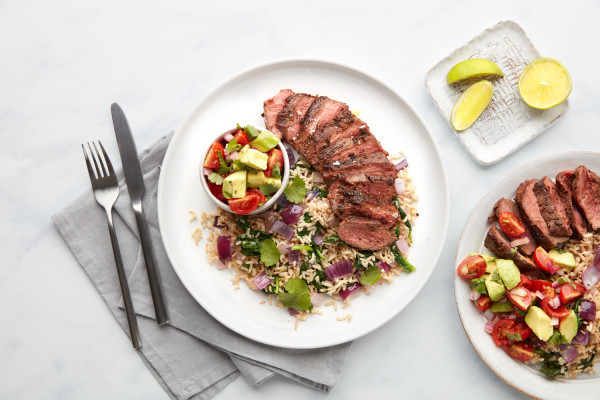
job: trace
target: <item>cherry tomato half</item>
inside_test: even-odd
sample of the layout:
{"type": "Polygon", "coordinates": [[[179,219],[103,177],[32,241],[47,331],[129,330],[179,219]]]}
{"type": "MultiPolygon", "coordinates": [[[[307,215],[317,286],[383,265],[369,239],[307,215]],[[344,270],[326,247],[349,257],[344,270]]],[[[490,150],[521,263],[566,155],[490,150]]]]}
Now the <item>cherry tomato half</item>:
{"type": "Polygon", "coordinates": [[[281,150],[274,148],[269,151],[268,154],[269,157],[267,163],[267,169],[264,173],[265,176],[272,176],[272,172],[276,165],[279,165],[280,172],[282,172],[284,161],[283,155],[281,150]]]}
{"type": "Polygon", "coordinates": [[[548,291],[552,291],[550,292],[554,293],[554,289],[552,286],[552,282],[546,280],[538,279],[534,279],[529,282],[529,283],[527,287],[533,292],[539,291],[543,294],[546,295],[547,290],[548,291]]]}
{"type": "Polygon", "coordinates": [[[542,301],[542,308],[550,317],[555,318],[563,318],[569,316],[569,310],[565,306],[561,304],[557,308],[553,308],[550,304],[550,302],[555,296],[546,295],[542,301]]]}
{"type": "Polygon", "coordinates": [[[509,340],[507,334],[511,328],[515,325],[515,320],[505,318],[498,321],[494,326],[492,332],[492,338],[494,342],[497,346],[502,346],[507,345],[509,340]]]}
{"type": "Polygon", "coordinates": [[[512,238],[517,238],[521,236],[525,233],[525,226],[519,218],[513,214],[509,212],[503,212],[499,214],[498,220],[501,230],[508,236],[512,238]]]}
{"type": "Polygon", "coordinates": [[[467,258],[460,263],[457,269],[457,273],[464,279],[473,279],[481,277],[485,273],[487,266],[486,262],[481,255],[474,255],[467,258]]]}
{"type": "Polygon", "coordinates": [[[586,290],[581,284],[572,282],[568,282],[563,284],[560,288],[560,300],[562,304],[566,304],[577,299],[585,294],[586,290]]]}
{"type": "Polygon", "coordinates": [[[222,185],[218,185],[214,183],[207,180],[207,184],[211,193],[218,199],[223,202],[227,202],[227,200],[223,194],[222,189],[222,185]]]}
{"type": "Polygon", "coordinates": [[[514,342],[504,348],[510,357],[516,360],[525,362],[530,360],[533,356],[533,348],[532,344],[519,342],[514,342]]]}
{"type": "Polygon", "coordinates": [[[532,331],[526,323],[522,320],[515,323],[507,332],[507,337],[512,341],[523,341],[527,339],[531,335],[532,331]]]}
{"type": "Polygon", "coordinates": [[[220,166],[220,162],[218,156],[218,152],[221,152],[222,156],[224,153],[224,149],[221,143],[217,141],[215,141],[209,150],[209,151],[204,164],[204,167],[212,169],[218,168],[220,166]]]}
{"type": "Polygon", "coordinates": [[[482,295],[476,301],[475,299],[475,303],[478,309],[482,312],[484,312],[488,310],[491,305],[491,300],[488,296],[482,295]]]}
{"type": "Polygon", "coordinates": [[[519,286],[526,287],[524,288],[530,289],[531,280],[526,276],[523,274],[521,274],[520,277],[521,279],[518,285],[519,286]]]}
{"type": "Polygon", "coordinates": [[[244,146],[248,144],[249,144],[249,140],[247,136],[243,130],[238,129],[234,135],[234,139],[236,140],[238,145],[244,146]]]}
{"type": "Polygon", "coordinates": [[[260,204],[265,202],[266,198],[259,190],[255,189],[248,189],[245,197],[237,199],[229,199],[228,203],[231,208],[233,212],[243,215],[247,214],[257,209],[260,204]]]}
{"type": "Polygon", "coordinates": [[[540,246],[535,249],[534,255],[534,260],[537,266],[541,269],[551,274],[556,272],[560,270],[560,268],[553,261],[545,250],[540,246]]]}
{"type": "Polygon", "coordinates": [[[523,311],[526,311],[531,304],[534,298],[533,294],[530,290],[522,286],[518,286],[506,292],[506,294],[511,303],[512,303],[518,308],[523,311]]]}

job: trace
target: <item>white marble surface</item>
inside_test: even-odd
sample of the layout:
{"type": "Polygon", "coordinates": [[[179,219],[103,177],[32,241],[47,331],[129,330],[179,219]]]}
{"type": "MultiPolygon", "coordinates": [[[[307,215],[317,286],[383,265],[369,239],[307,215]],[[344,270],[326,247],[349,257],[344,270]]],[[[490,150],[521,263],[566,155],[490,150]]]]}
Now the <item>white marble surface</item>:
{"type": "Polygon", "coordinates": [[[491,186],[519,164],[536,157],[564,150],[600,148],[600,83],[598,46],[600,3],[593,1],[463,1],[393,2],[330,1],[282,2],[270,1],[145,1],[5,0],[0,2],[0,172],[2,182],[0,204],[2,264],[0,268],[0,399],[122,399],[168,399],[135,352],[53,226],[49,217],[89,186],[79,143],[100,138],[111,155],[117,153],[108,106],[116,100],[126,109],[140,149],[176,126],[199,100],[228,77],[256,65],[285,58],[314,58],[340,62],[360,69],[383,80],[412,103],[425,120],[443,150],[451,187],[452,212],[445,250],[432,277],[415,301],[387,325],[356,342],[337,386],[327,395],[278,377],[256,388],[239,378],[215,398],[219,399],[310,398],[349,399],[377,395],[381,398],[480,398],[495,399],[524,397],[497,378],[478,357],[465,336],[456,312],[452,284],[454,254],[461,229],[472,207],[491,186]],[[423,77],[436,62],[486,28],[505,18],[520,23],[542,54],[559,59],[569,68],[574,82],[570,111],[563,120],[507,159],[491,167],[481,167],[468,156],[427,95],[423,77]]]}

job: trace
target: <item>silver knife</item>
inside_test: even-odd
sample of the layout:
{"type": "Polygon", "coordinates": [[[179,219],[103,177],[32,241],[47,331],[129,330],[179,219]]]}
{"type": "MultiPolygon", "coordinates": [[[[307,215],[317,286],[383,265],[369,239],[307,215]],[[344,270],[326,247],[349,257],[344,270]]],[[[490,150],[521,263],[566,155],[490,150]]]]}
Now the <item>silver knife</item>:
{"type": "Polygon", "coordinates": [[[142,172],[135,145],[128,122],[122,109],[116,102],[111,105],[112,117],[121,159],[133,210],[135,214],[147,272],[157,323],[161,325],[169,323],[169,319],[160,274],[156,262],[155,256],[145,216],[142,207],[142,200],[145,189],[142,172]]]}

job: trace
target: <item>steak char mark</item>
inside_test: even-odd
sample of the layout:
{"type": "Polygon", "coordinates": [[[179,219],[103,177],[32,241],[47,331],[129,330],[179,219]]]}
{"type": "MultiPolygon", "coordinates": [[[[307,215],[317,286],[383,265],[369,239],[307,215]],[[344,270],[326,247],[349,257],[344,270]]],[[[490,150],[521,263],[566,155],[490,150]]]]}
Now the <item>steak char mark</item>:
{"type": "Polygon", "coordinates": [[[572,184],[573,194],[573,198],[582,211],[590,225],[593,231],[600,229],[600,180],[598,176],[584,166],[580,166],[575,170],[572,184]]]}
{"type": "Polygon", "coordinates": [[[558,193],[563,203],[572,228],[573,232],[576,237],[581,238],[588,232],[587,226],[587,222],[578,207],[573,201],[573,191],[572,187],[573,175],[573,171],[562,171],[556,177],[556,185],[558,193]]]}

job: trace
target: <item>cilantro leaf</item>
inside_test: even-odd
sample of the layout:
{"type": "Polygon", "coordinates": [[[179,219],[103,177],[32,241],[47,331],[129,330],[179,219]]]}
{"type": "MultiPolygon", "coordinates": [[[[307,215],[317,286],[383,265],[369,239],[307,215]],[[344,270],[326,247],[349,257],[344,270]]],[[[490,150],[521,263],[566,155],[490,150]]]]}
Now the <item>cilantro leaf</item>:
{"type": "Polygon", "coordinates": [[[318,193],[318,197],[320,198],[326,198],[329,192],[327,189],[323,189],[318,186],[313,186],[311,190],[316,190],[318,193]]]}
{"type": "Polygon", "coordinates": [[[225,179],[218,174],[214,172],[212,172],[212,173],[208,175],[207,179],[211,182],[216,184],[217,185],[222,185],[225,179]]]}
{"type": "Polygon", "coordinates": [[[485,284],[485,278],[481,277],[481,278],[472,279],[470,282],[470,285],[472,289],[481,294],[483,294],[487,295],[487,290],[485,284]]]}
{"type": "Polygon", "coordinates": [[[239,159],[235,159],[232,164],[234,171],[239,171],[250,170],[250,167],[249,167],[241,162],[239,159]]]}
{"type": "Polygon", "coordinates": [[[297,204],[302,202],[305,198],[307,191],[305,183],[299,176],[295,176],[293,182],[285,188],[284,193],[289,201],[297,204]]]}
{"type": "Polygon", "coordinates": [[[217,172],[219,175],[224,174],[226,174],[230,172],[231,168],[224,159],[223,154],[223,152],[219,151],[217,153],[219,159],[220,165],[220,166],[217,172]]]}
{"type": "Polygon", "coordinates": [[[299,278],[292,278],[286,282],[285,286],[284,286],[287,293],[279,293],[278,300],[286,307],[290,307],[298,311],[305,311],[311,309],[311,301],[307,283],[299,278]]]}
{"type": "Polygon", "coordinates": [[[558,330],[554,330],[553,334],[552,335],[548,340],[548,343],[557,344],[565,344],[567,343],[564,338],[560,333],[558,330]]]}
{"type": "Polygon", "coordinates": [[[226,150],[228,154],[230,154],[241,149],[242,146],[239,144],[238,143],[236,139],[232,139],[226,146],[226,150]]]}
{"type": "Polygon", "coordinates": [[[273,239],[269,238],[262,241],[260,248],[260,259],[263,264],[268,267],[276,264],[279,260],[281,255],[279,250],[276,244],[273,239]]]}
{"type": "Polygon", "coordinates": [[[272,170],[272,177],[275,178],[280,178],[281,176],[281,170],[278,162],[275,166],[272,170]]]}
{"type": "Polygon", "coordinates": [[[249,125],[243,127],[238,124],[237,125],[237,129],[240,129],[244,131],[248,137],[249,141],[253,140],[257,137],[259,133],[257,129],[253,126],[249,125]]]}
{"type": "Polygon", "coordinates": [[[375,265],[371,265],[363,274],[360,275],[360,283],[364,285],[373,285],[379,280],[381,276],[381,272],[379,268],[375,265]]]}
{"type": "Polygon", "coordinates": [[[278,189],[275,185],[268,183],[264,183],[264,184],[260,186],[259,190],[266,196],[274,193],[278,191],[278,189]]]}

